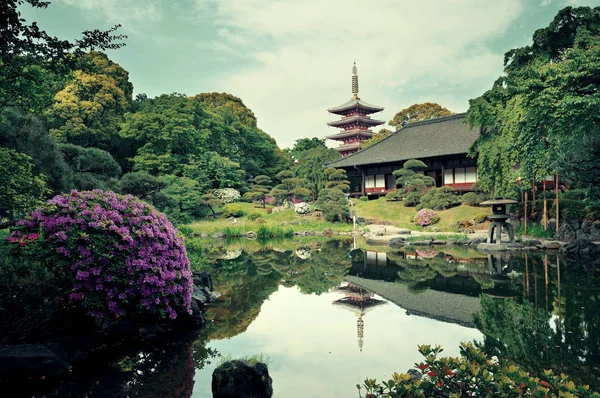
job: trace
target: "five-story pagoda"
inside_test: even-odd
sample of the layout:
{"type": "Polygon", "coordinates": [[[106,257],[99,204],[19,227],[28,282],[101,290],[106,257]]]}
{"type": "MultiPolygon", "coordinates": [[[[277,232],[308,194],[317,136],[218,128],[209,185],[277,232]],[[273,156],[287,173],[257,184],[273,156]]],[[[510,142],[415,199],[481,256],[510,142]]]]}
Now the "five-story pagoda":
{"type": "Polygon", "coordinates": [[[327,110],[331,113],[342,116],[341,120],[334,121],[327,123],[329,126],[341,128],[341,132],[325,137],[332,140],[341,141],[340,147],[335,148],[343,157],[360,150],[364,141],[374,135],[370,127],[381,125],[384,121],[372,119],[367,115],[383,111],[384,108],[369,104],[361,100],[358,96],[358,78],[356,65],[354,62],[352,80],[352,92],[353,96],[351,100],[339,106],[327,110]]]}

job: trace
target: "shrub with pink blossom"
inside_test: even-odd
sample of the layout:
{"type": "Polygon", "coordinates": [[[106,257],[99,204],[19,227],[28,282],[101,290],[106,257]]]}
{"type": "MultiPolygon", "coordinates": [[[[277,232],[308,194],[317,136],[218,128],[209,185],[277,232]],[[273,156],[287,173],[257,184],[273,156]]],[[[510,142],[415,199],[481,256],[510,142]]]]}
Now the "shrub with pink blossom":
{"type": "Polygon", "coordinates": [[[414,223],[421,226],[426,226],[431,225],[437,223],[440,219],[439,215],[434,210],[430,209],[422,209],[416,213],[413,219],[414,223]]]}
{"type": "Polygon", "coordinates": [[[89,314],[105,326],[111,321],[121,317],[153,316],[163,319],[175,319],[178,313],[190,312],[192,281],[190,267],[183,240],[166,217],[151,206],[130,195],[123,196],[109,191],[93,190],[59,195],[18,223],[7,240],[15,244],[17,251],[39,261],[67,282],[69,299],[82,305],[89,314]]]}

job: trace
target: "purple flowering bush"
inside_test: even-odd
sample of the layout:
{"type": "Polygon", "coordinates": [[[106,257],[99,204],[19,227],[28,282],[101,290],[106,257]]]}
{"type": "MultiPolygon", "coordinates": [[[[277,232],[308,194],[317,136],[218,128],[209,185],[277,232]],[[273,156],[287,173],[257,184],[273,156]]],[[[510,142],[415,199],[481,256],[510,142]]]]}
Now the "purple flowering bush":
{"type": "Polygon", "coordinates": [[[69,299],[82,305],[89,314],[105,326],[111,321],[122,317],[151,316],[163,319],[175,319],[178,313],[190,312],[192,285],[190,266],[183,240],[166,217],[151,206],[130,195],[123,196],[110,191],[94,190],[58,195],[19,222],[7,239],[15,245],[18,251],[41,263],[67,282],[69,299]]]}
{"type": "Polygon", "coordinates": [[[414,223],[423,227],[437,223],[440,219],[439,215],[434,210],[430,209],[422,209],[416,213],[413,219],[414,223]]]}

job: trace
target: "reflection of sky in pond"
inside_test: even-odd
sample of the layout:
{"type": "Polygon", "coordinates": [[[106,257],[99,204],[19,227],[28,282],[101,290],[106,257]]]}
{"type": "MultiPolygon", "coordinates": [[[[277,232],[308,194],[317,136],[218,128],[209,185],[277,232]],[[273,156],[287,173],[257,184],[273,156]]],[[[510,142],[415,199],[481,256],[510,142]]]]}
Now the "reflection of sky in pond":
{"type": "MultiPolygon", "coordinates": [[[[260,313],[244,333],[229,339],[209,342],[207,346],[217,349],[221,355],[239,357],[262,353],[270,358],[269,371],[273,379],[274,397],[298,397],[319,396],[346,397],[357,396],[356,383],[362,383],[366,377],[388,380],[394,371],[405,372],[422,358],[417,349],[417,344],[441,344],[444,348],[444,355],[457,356],[459,342],[476,339],[481,340],[482,334],[475,329],[413,315],[406,315],[406,311],[392,303],[374,308],[364,316],[364,341],[363,352],[359,351],[357,333],[357,315],[331,303],[344,296],[339,291],[320,295],[303,295],[296,287],[288,288],[281,286],[262,306],[260,313]]],[[[196,372],[193,397],[211,397],[211,379],[215,363],[196,372]]]]}

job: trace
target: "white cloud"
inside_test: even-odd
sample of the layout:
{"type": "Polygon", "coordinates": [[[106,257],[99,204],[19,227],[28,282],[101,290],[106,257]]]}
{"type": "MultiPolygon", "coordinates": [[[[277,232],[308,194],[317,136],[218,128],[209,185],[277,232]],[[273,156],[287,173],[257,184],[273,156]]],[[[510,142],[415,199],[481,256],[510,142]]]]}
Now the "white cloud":
{"type": "Polygon", "coordinates": [[[467,107],[466,91],[485,80],[490,85],[502,70],[502,54],[493,53],[485,47],[485,40],[502,35],[522,10],[522,0],[493,1],[471,0],[412,0],[408,1],[380,0],[373,2],[340,0],[314,1],[280,0],[197,0],[202,13],[212,12],[219,31],[219,41],[235,51],[254,60],[238,73],[229,76],[219,83],[222,89],[241,97],[257,116],[261,127],[276,138],[281,146],[291,146],[297,138],[333,134],[336,130],[325,125],[332,117],[325,110],[350,99],[350,77],[352,62],[356,60],[359,71],[361,99],[386,107],[386,112],[375,117],[388,121],[400,109],[418,101],[429,90],[428,100],[438,102],[454,111],[464,111],[467,107]]]}

